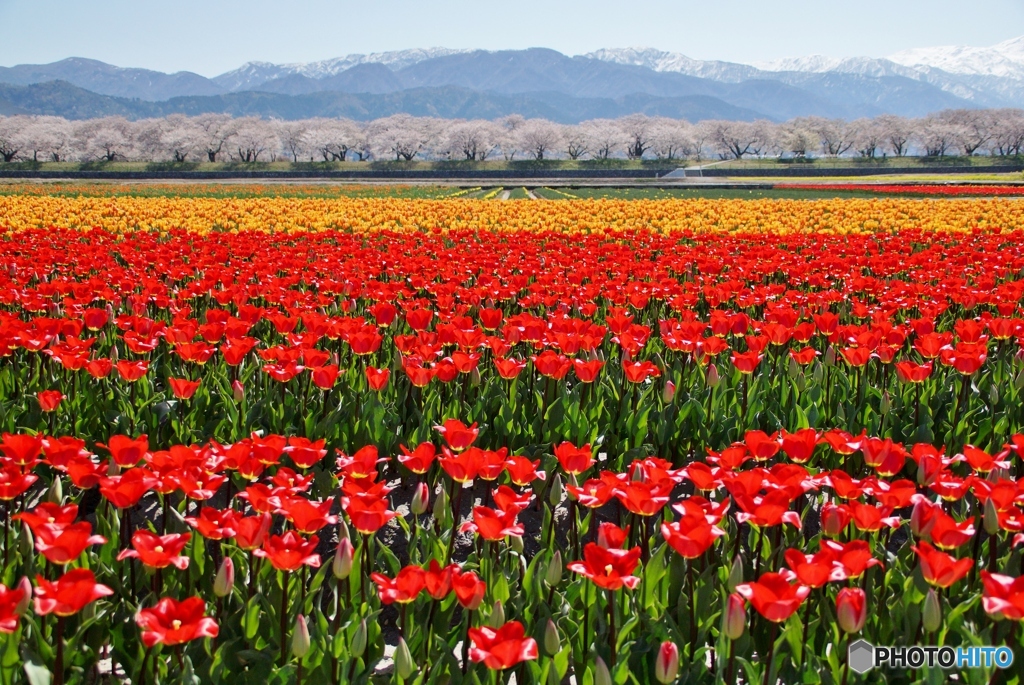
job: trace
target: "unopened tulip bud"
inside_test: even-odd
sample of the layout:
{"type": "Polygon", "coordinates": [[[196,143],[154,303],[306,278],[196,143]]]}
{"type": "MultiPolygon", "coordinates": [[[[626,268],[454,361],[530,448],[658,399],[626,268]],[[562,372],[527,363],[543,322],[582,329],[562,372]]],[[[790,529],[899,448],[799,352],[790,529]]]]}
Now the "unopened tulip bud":
{"type": "Polygon", "coordinates": [[[744,569],[743,560],[740,555],[736,555],[732,563],[727,583],[728,590],[730,593],[735,591],[736,586],[744,582],[744,569]]]}
{"type": "Polygon", "coordinates": [[[560,475],[557,472],[552,480],[549,495],[549,501],[552,507],[556,506],[561,502],[563,494],[563,487],[560,475]]]}
{"type": "Polygon", "coordinates": [[[476,387],[480,385],[481,381],[481,375],[478,367],[474,367],[470,374],[470,384],[472,387],[476,387]]]}
{"type": "Polygon", "coordinates": [[[823,367],[821,363],[816,361],[812,373],[812,378],[817,385],[821,384],[824,378],[824,371],[823,367]]]}
{"type": "Polygon", "coordinates": [[[365,650],[367,642],[367,629],[366,620],[362,619],[355,633],[351,642],[349,651],[354,658],[360,658],[363,654],[365,650]]]}
{"type": "Polygon", "coordinates": [[[836,600],[836,608],[837,620],[841,629],[847,633],[853,634],[859,632],[864,626],[867,616],[867,601],[864,589],[847,587],[840,590],[836,600]]]}
{"type": "Polygon", "coordinates": [[[417,516],[421,515],[427,511],[429,504],[429,488],[425,482],[420,482],[416,487],[410,506],[411,513],[417,516]]]}
{"type": "Polygon", "coordinates": [[[301,659],[310,651],[311,642],[308,627],[305,617],[300,613],[296,618],[295,628],[293,632],[291,647],[291,652],[294,657],[301,659]]]}
{"type": "Polygon", "coordinates": [[[342,538],[339,542],[332,563],[332,573],[336,579],[341,580],[346,578],[350,575],[353,564],[353,546],[349,538],[342,538]]]}
{"type": "Polygon", "coordinates": [[[993,499],[990,497],[985,503],[983,519],[983,524],[985,532],[990,536],[994,536],[998,534],[1000,526],[999,525],[998,514],[993,499]]]}
{"type": "Polygon", "coordinates": [[[891,399],[887,390],[883,394],[882,399],[880,405],[880,413],[884,415],[885,414],[889,413],[891,406],[891,399]]]}
{"type": "Polygon", "coordinates": [[[595,658],[594,669],[594,685],[613,685],[611,675],[607,666],[602,658],[598,656],[595,658]]]}
{"type": "Polygon", "coordinates": [[[343,518],[339,517],[338,529],[339,535],[339,539],[350,539],[350,533],[349,528],[347,524],[343,518]]]}
{"type": "Polygon", "coordinates": [[[723,618],[723,631],[730,640],[737,640],[744,635],[746,624],[746,611],[744,599],[738,593],[733,593],[728,596],[726,608],[723,618]]]}
{"type": "Polygon", "coordinates": [[[680,660],[679,651],[677,646],[674,642],[666,641],[661,644],[657,658],[655,669],[655,675],[657,680],[662,684],[667,685],[675,681],[678,675],[680,660]]]}
{"type": "Polygon", "coordinates": [[[223,598],[231,594],[235,581],[235,572],[232,557],[225,556],[222,561],[218,569],[213,586],[213,591],[215,596],[223,598]]]}
{"type": "Polygon", "coordinates": [[[523,554],[525,548],[523,540],[521,536],[514,535],[509,537],[509,546],[511,550],[519,554],[523,554]]]}
{"type": "Polygon", "coordinates": [[[240,381],[236,380],[231,383],[233,397],[234,401],[239,403],[243,401],[244,397],[244,385],[240,381]]]}
{"type": "Polygon", "coordinates": [[[910,522],[911,531],[914,536],[922,539],[929,540],[931,531],[938,519],[931,512],[932,504],[923,497],[917,499],[912,510],[910,522]]]}
{"type": "Polygon", "coordinates": [[[942,623],[942,611],[939,599],[937,594],[933,588],[929,588],[928,593],[925,599],[922,615],[923,626],[926,631],[933,632],[939,629],[942,623]]]}
{"type": "Polygon", "coordinates": [[[711,388],[716,388],[720,382],[720,375],[716,365],[712,362],[708,367],[706,378],[707,385],[711,388]]]}
{"type": "Polygon", "coordinates": [[[675,396],[676,388],[675,384],[671,380],[666,380],[663,388],[662,397],[664,403],[668,404],[672,402],[675,396]]]}
{"type": "Polygon", "coordinates": [[[560,550],[555,550],[547,567],[545,577],[545,583],[550,588],[556,587],[561,581],[563,568],[562,557],[560,550]]]}
{"type": "Polygon", "coordinates": [[[15,614],[19,616],[25,615],[28,611],[32,604],[33,588],[30,580],[24,575],[19,581],[16,588],[23,593],[21,598],[15,608],[15,614]]]}
{"type": "Polygon", "coordinates": [[[404,680],[409,678],[415,671],[416,667],[407,644],[404,639],[400,636],[394,655],[395,668],[399,677],[404,680]]]}
{"type": "Polygon", "coordinates": [[[830,503],[825,503],[822,507],[820,518],[823,532],[826,536],[835,538],[839,536],[845,529],[851,520],[852,516],[847,508],[830,503]]]}
{"type": "Polygon", "coordinates": [[[19,538],[20,551],[24,559],[30,558],[33,553],[34,547],[34,536],[31,530],[24,522],[22,525],[22,532],[19,538]]]}
{"type": "Polygon", "coordinates": [[[545,628],[543,644],[545,651],[549,656],[553,656],[561,650],[560,637],[556,624],[550,619],[549,619],[545,628]]]}
{"type": "Polygon", "coordinates": [[[435,520],[443,525],[450,515],[450,500],[446,490],[443,486],[434,501],[432,513],[435,520]]]}
{"type": "Polygon", "coordinates": [[[47,492],[47,501],[54,504],[61,505],[63,501],[62,479],[55,476],[51,485],[47,492]]]}
{"type": "Polygon", "coordinates": [[[824,366],[829,367],[835,366],[836,362],[836,354],[834,346],[829,345],[824,356],[824,366]]]}
{"type": "Polygon", "coordinates": [[[788,364],[788,375],[791,380],[795,380],[800,374],[800,366],[792,356],[790,356],[788,364]]]}
{"type": "Polygon", "coordinates": [[[499,599],[494,604],[488,619],[487,625],[496,629],[501,627],[505,622],[505,615],[502,603],[499,599]]]}

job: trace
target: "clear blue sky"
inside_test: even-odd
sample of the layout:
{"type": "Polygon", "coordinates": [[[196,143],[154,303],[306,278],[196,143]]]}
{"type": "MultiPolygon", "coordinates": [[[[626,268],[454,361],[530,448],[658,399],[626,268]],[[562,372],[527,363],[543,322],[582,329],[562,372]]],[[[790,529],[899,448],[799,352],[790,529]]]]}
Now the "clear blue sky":
{"type": "Polygon", "coordinates": [[[421,47],[508,49],[547,47],[575,55],[603,47],[649,46],[702,58],[744,62],[808,54],[881,56],[906,48],[948,44],[989,45],[1024,34],[1024,0],[516,0],[512,2],[449,0],[91,0],[0,0],[0,65],[52,62],[70,56],[90,57],[121,66],[145,67],[165,71],[190,70],[210,77],[254,60],[277,62],[313,61],[350,54],[421,47]]]}

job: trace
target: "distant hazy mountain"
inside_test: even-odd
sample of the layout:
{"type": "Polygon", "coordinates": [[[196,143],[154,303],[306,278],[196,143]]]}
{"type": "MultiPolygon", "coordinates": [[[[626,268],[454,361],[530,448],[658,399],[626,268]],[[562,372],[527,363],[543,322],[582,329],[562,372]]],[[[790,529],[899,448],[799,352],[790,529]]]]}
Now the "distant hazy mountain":
{"type": "Polygon", "coordinates": [[[566,122],[596,117],[610,117],[637,111],[693,118],[785,119],[805,115],[854,118],[889,112],[913,117],[947,108],[1024,106],[1024,41],[1023,37],[986,48],[944,47],[909,50],[884,58],[795,57],[751,65],[693,59],[684,55],[648,48],[606,49],[574,57],[547,49],[492,51],[436,48],[354,55],[304,64],[251,63],[211,79],[187,71],[169,74],[142,69],[121,68],[77,57],[52,64],[0,67],[0,84],[22,87],[0,91],[0,112],[51,113],[80,118],[104,111],[136,117],[176,111],[227,111],[290,118],[332,114],[365,118],[369,113],[407,107],[410,114],[461,111],[529,114],[566,122]]]}
{"type": "Polygon", "coordinates": [[[210,95],[222,93],[226,90],[203,76],[190,72],[179,72],[172,74],[143,69],[117,67],[95,60],[79,58],[70,58],[46,65],[19,65],[12,67],[0,67],[0,83],[23,85],[62,80],[99,94],[156,101],[183,95],[210,95]]]}
{"type": "Polygon", "coordinates": [[[0,85],[0,115],[29,114],[58,115],[73,119],[83,119],[112,115],[124,116],[132,119],[164,116],[174,113],[193,115],[214,112],[243,116],[258,116],[294,120],[320,116],[370,120],[398,113],[448,118],[493,119],[514,113],[566,123],[606,117],[614,118],[637,112],[696,121],[708,119],[752,120],[761,116],[759,112],[731,105],[717,98],[702,96],[663,98],[641,95],[624,98],[578,98],[554,92],[507,95],[489,94],[451,86],[407,89],[387,94],[355,94],[325,91],[296,95],[249,91],[210,96],[176,97],[159,103],[100,95],[60,80],[28,86],[0,85]]]}

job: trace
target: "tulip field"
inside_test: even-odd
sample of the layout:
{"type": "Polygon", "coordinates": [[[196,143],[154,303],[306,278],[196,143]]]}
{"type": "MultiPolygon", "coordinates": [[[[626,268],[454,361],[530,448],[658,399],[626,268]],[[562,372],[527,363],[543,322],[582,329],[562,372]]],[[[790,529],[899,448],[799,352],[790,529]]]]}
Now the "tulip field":
{"type": "Polygon", "coordinates": [[[0,684],[507,683],[525,684],[1022,682],[1024,600],[1024,204],[1013,198],[531,200],[307,195],[206,193],[179,194],[0,193],[0,684]],[[846,646],[860,638],[877,645],[1011,646],[1019,659],[1009,667],[849,669],[846,646]]]}

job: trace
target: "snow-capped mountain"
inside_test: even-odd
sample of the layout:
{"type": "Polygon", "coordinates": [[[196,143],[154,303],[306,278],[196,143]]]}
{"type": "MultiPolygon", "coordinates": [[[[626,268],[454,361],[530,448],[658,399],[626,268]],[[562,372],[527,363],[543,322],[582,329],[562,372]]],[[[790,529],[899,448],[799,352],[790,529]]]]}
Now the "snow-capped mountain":
{"type": "Polygon", "coordinates": [[[951,46],[913,49],[902,51],[889,56],[890,61],[912,67],[926,66],[937,68],[950,73],[998,77],[1024,81],[1024,35],[989,47],[951,46]]]}
{"type": "Polygon", "coordinates": [[[948,93],[983,106],[1020,105],[1024,100],[1024,35],[986,48],[956,46],[913,49],[900,52],[885,58],[859,57],[840,58],[818,55],[784,58],[747,65],[718,61],[695,60],[685,55],[648,48],[605,49],[589,53],[584,57],[622,64],[641,66],[660,72],[672,72],[732,83],[753,79],[779,80],[792,85],[800,85],[808,74],[843,74],[879,79],[897,77],[910,79],[935,86],[948,93]]]}
{"type": "Polygon", "coordinates": [[[752,66],[721,61],[705,61],[694,59],[682,54],[664,51],[652,48],[622,48],[620,49],[603,49],[583,55],[581,57],[620,64],[643,67],[659,72],[672,72],[729,83],[736,83],[753,78],[758,78],[760,74],[758,69],[752,66]]]}
{"type": "Polygon", "coordinates": [[[393,70],[398,70],[426,60],[472,51],[434,47],[436,48],[416,49],[365,54],[353,54],[343,57],[307,63],[276,64],[265,62],[250,62],[235,70],[227,72],[212,79],[216,83],[230,92],[251,90],[261,84],[274,79],[292,75],[298,75],[317,80],[329,78],[360,64],[381,64],[393,70]]]}

